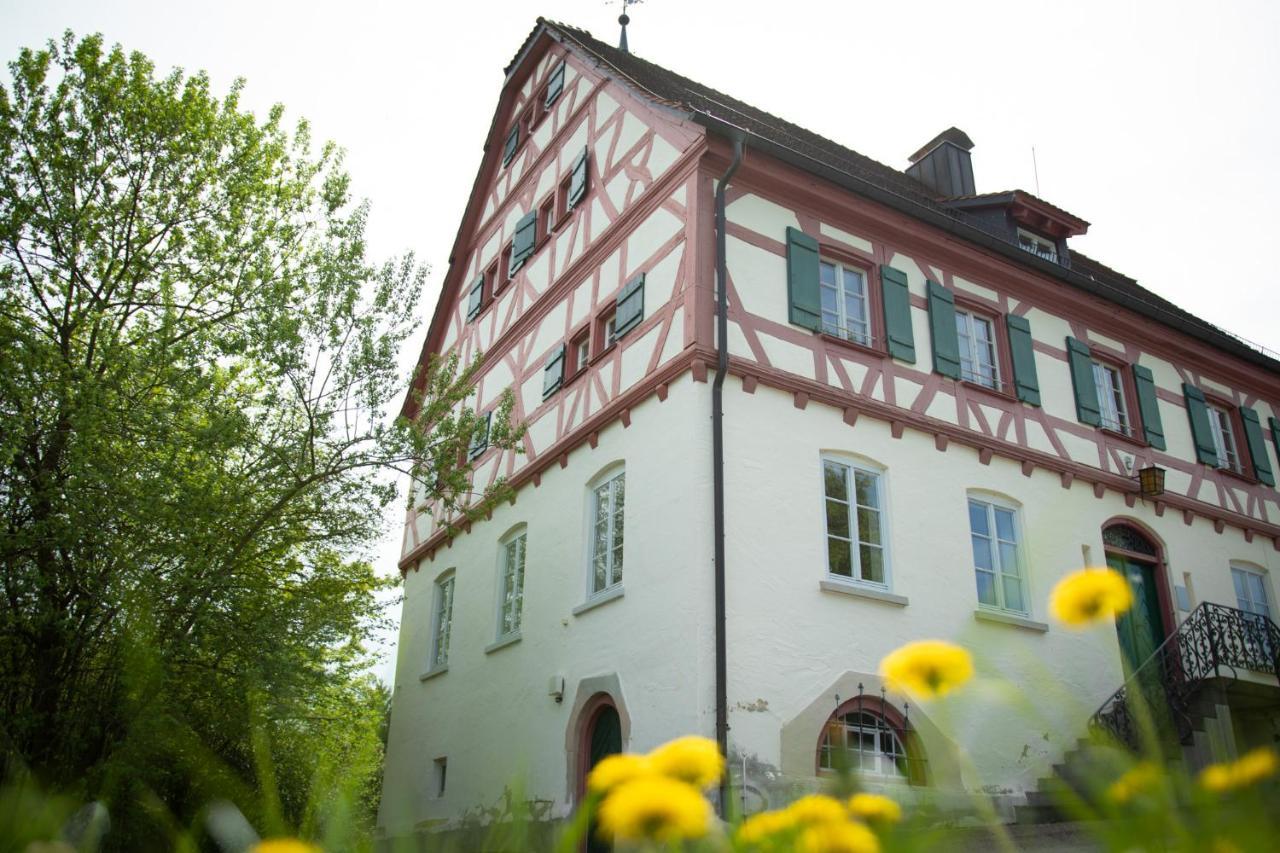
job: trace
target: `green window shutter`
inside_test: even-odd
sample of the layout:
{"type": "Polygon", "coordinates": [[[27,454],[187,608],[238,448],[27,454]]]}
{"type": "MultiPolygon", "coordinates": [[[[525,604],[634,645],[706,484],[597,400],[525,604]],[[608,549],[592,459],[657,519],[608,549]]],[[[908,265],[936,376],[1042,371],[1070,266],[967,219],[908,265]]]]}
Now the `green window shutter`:
{"type": "Polygon", "coordinates": [[[483,304],[483,294],[484,276],[480,275],[472,284],[469,292],[468,303],[467,320],[471,322],[479,313],[483,304]]]}
{"type": "Polygon", "coordinates": [[[513,276],[533,253],[535,247],[537,224],[537,211],[534,210],[525,215],[517,222],[512,243],[512,252],[509,267],[509,274],[513,276]]]}
{"type": "Polygon", "coordinates": [[[887,335],[887,348],[891,357],[910,363],[915,363],[916,359],[907,276],[904,272],[888,266],[881,266],[882,309],[887,335]]]}
{"type": "Polygon", "coordinates": [[[1243,422],[1245,435],[1253,465],[1254,473],[1258,481],[1273,487],[1276,483],[1269,457],[1266,450],[1265,441],[1259,417],[1254,409],[1242,405],[1239,410],[1243,422]]]}
{"type": "Polygon", "coordinates": [[[1023,316],[1008,314],[1006,321],[1015,386],[1018,399],[1033,405],[1041,405],[1033,343],[1029,321],[1023,316]]]}
{"type": "Polygon", "coordinates": [[[1216,467],[1218,460],[1209,418],[1207,402],[1202,392],[1195,386],[1184,383],[1183,390],[1198,461],[1216,467]]]}
{"type": "Polygon", "coordinates": [[[819,285],[819,249],[817,240],[802,231],[789,227],[786,231],[787,245],[787,281],[789,308],[789,322],[815,331],[819,329],[820,306],[819,285]]]}
{"type": "Polygon", "coordinates": [[[549,107],[557,100],[563,90],[565,71],[565,64],[563,60],[551,74],[546,91],[544,106],[549,107]]]}
{"type": "Polygon", "coordinates": [[[544,370],[544,383],[543,398],[547,398],[562,386],[564,378],[564,371],[566,351],[566,347],[563,343],[552,354],[546,363],[544,370]]]}
{"type": "Polygon", "coordinates": [[[489,447],[489,442],[492,412],[488,412],[478,423],[472,437],[468,453],[468,459],[473,460],[480,456],[489,447]]]}
{"type": "Polygon", "coordinates": [[[1077,415],[1080,422],[1096,426],[1101,426],[1101,413],[1090,350],[1087,344],[1072,337],[1067,337],[1066,344],[1070,372],[1072,377],[1077,415]]]}
{"type": "Polygon", "coordinates": [[[567,203],[570,208],[574,207],[584,198],[588,188],[589,170],[589,153],[585,145],[582,151],[572,164],[570,182],[567,197],[567,203]]]}
{"type": "Polygon", "coordinates": [[[1159,450],[1166,450],[1166,444],[1152,370],[1141,365],[1133,364],[1132,369],[1145,441],[1151,446],[1159,450]]]}
{"type": "Polygon", "coordinates": [[[931,280],[926,281],[928,311],[931,330],[934,371],[954,379],[959,379],[961,375],[961,367],[954,300],[954,296],[950,290],[931,280]]]}
{"type": "Polygon", "coordinates": [[[504,145],[502,163],[503,167],[508,166],[514,156],[519,144],[520,135],[520,126],[518,122],[511,129],[504,145]]]}
{"type": "Polygon", "coordinates": [[[639,273],[624,285],[617,298],[615,309],[615,337],[620,338],[629,331],[640,323],[644,315],[644,293],[645,273],[639,273]]]}
{"type": "Polygon", "coordinates": [[[1280,421],[1273,417],[1269,418],[1269,424],[1272,437],[1272,440],[1277,452],[1277,456],[1280,457],[1280,421]]]}

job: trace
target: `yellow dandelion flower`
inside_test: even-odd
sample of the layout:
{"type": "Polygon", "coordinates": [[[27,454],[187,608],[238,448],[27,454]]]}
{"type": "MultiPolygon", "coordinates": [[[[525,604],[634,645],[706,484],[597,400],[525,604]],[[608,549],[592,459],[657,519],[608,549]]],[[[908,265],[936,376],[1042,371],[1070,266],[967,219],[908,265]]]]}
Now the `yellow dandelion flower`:
{"type": "Polygon", "coordinates": [[[602,759],[590,772],[587,779],[587,785],[589,792],[604,793],[623,783],[642,776],[651,775],[655,772],[651,766],[647,757],[633,754],[615,754],[602,759]]]}
{"type": "Polygon", "coordinates": [[[707,832],[712,819],[711,806],[698,790],[685,783],[662,776],[651,775],[634,778],[617,786],[606,797],[599,809],[599,821],[602,834],[617,841],[658,841],[663,843],[703,837],[707,832]]]}
{"type": "Polygon", "coordinates": [[[815,794],[801,797],[791,803],[785,811],[795,823],[803,825],[811,825],[845,821],[848,815],[846,809],[838,800],[826,795],[815,794]]]}
{"type": "Polygon", "coordinates": [[[1280,760],[1272,749],[1265,747],[1260,747],[1248,753],[1234,762],[1210,765],[1201,772],[1199,779],[1201,786],[1210,791],[1223,792],[1251,786],[1275,774],[1280,767],[1280,760]]]}
{"type": "Polygon", "coordinates": [[[648,759],[653,770],[659,774],[680,780],[699,788],[704,788],[719,781],[724,771],[725,761],[714,741],[703,737],[689,736],[676,739],[660,746],[649,753],[648,759]]]}
{"type": "Polygon", "coordinates": [[[856,818],[874,824],[890,824],[899,822],[902,817],[902,809],[898,803],[886,796],[869,793],[859,793],[852,796],[847,804],[850,813],[856,818]]]}
{"type": "Polygon", "coordinates": [[[1228,839],[1223,838],[1219,838],[1214,840],[1210,849],[1214,853],[1242,853],[1241,848],[1228,839]]]}
{"type": "Polygon", "coordinates": [[[880,845],[876,835],[864,825],[849,821],[837,823],[825,823],[809,827],[800,835],[796,849],[805,853],[879,853],[880,845]]]}
{"type": "Polygon", "coordinates": [[[736,837],[740,844],[753,845],[758,844],[795,828],[796,822],[795,817],[786,810],[761,812],[747,818],[737,830],[736,837]]]}
{"type": "Polygon", "coordinates": [[[971,678],[974,670],[971,655],[962,647],[941,640],[926,640],[909,643],[893,651],[880,662],[879,671],[890,689],[912,693],[922,699],[939,697],[961,686],[971,678]]]}
{"type": "Polygon", "coordinates": [[[1139,794],[1152,789],[1159,784],[1162,777],[1162,771],[1154,762],[1144,761],[1133,766],[1108,787],[1106,794],[1107,798],[1118,804],[1124,804],[1130,801],[1139,794]]]}
{"type": "Polygon", "coordinates": [[[1076,627],[1085,627],[1129,610],[1133,603],[1133,594],[1125,578],[1116,571],[1105,568],[1085,568],[1072,573],[1058,582],[1051,593],[1049,604],[1052,613],[1056,619],[1069,626],[1076,627]]]}
{"type": "Polygon", "coordinates": [[[294,838],[273,838],[260,841],[249,849],[249,853],[322,853],[321,848],[294,838]]]}

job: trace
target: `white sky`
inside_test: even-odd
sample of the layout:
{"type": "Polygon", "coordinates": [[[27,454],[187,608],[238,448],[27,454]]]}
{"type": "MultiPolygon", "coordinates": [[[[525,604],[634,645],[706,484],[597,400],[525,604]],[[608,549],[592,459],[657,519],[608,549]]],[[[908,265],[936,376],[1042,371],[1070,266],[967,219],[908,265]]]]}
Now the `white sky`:
{"type": "MultiPolygon", "coordinates": [[[[1280,351],[1280,285],[1273,256],[1280,211],[1280,2],[984,2],[980,0],[917,0],[911,3],[798,0],[768,4],[650,0],[631,9],[630,44],[633,52],[902,169],[913,151],[949,125],[959,126],[975,141],[974,168],[978,192],[1020,188],[1036,192],[1030,149],[1036,146],[1041,197],[1093,223],[1090,232],[1071,245],[1212,322],[1280,351]]],[[[317,140],[332,139],[347,149],[355,194],[371,200],[370,245],[375,259],[411,249],[433,268],[421,310],[425,330],[479,161],[505,68],[541,14],[616,41],[618,7],[598,0],[343,3],[258,0],[217,2],[61,0],[0,0],[0,56],[11,60],[21,46],[38,46],[68,28],[146,53],[161,69],[206,69],[218,94],[237,76],[248,79],[243,104],[261,114],[275,101],[311,121],[317,140]]],[[[380,568],[395,571],[402,502],[389,511],[387,539],[377,549],[380,568]]],[[[420,334],[404,354],[407,371],[421,344],[420,334]]],[[[378,670],[389,682],[390,656],[378,670]]]]}

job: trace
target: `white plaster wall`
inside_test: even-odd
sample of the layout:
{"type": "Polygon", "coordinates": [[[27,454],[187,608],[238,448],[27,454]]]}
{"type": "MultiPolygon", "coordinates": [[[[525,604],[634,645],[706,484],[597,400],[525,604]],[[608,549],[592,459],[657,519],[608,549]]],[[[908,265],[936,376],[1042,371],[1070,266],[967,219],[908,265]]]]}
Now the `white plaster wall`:
{"type": "Polygon", "coordinates": [[[779,767],[781,728],[846,672],[874,673],[882,656],[907,641],[938,637],[962,643],[975,653],[980,679],[953,699],[910,710],[927,716],[970,752],[976,771],[965,785],[1018,793],[1027,790],[1078,736],[1097,707],[1122,681],[1116,633],[1108,625],[1079,633],[1052,623],[1047,614],[1047,596],[1059,577],[1082,566],[1087,546],[1095,563],[1104,562],[1100,527],[1117,515],[1137,519],[1157,532],[1167,550],[1172,584],[1189,571],[1200,598],[1235,606],[1229,569],[1231,559],[1251,561],[1274,572],[1280,561],[1268,538],[1247,543],[1237,530],[1218,535],[1207,520],[1186,527],[1179,512],[1157,517],[1150,503],[1130,508],[1112,491],[1099,500],[1087,483],[1063,490],[1059,476],[1041,470],[1026,478],[1017,463],[997,458],[983,466],[973,450],[954,444],[944,453],[936,450],[932,437],[910,429],[894,440],[887,424],[864,415],[850,428],[839,410],[816,403],[796,410],[790,395],[760,385],[754,395],[732,393],[726,402],[728,542],[729,696],[732,748],[779,767]],[[906,608],[819,590],[826,573],[820,455],[823,450],[857,454],[886,466],[886,503],[893,592],[910,600],[906,608]],[[984,489],[1020,503],[1031,619],[1051,623],[1046,633],[974,620],[977,603],[966,505],[968,489],[984,489]]]}
{"type": "Polygon", "coordinates": [[[514,504],[504,506],[407,575],[380,824],[395,836],[428,819],[455,818],[465,809],[495,804],[506,785],[520,781],[527,797],[555,800],[557,814],[567,810],[565,737],[576,686],[582,678],[617,673],[632,726],[629,748],[644,750],[683,733],[713,734],[713,645],[711,640],[710,431],[705,427],[710,387],[686,377],[673,383],[665,403],[653,397],[633,409],[629,429],[617,422],[601,432],[597,448],[581,447],[570,455],[568,468],[553,466],[542,475],[541,486],[525,485],[514,504]],[[587,586],[586,543],[587,481],[619,459],[626,463],[624,596],[575,617],[573,609],[585,601],[587,586]],[[496,639],[498,539],[519,523],[528,526],[522,641],[486,655],[484,649],[496,639]],[[421,682],[429,654],[434,579],[450,567],[457,572],[448,672],[421,682]],[[444,798],[433,797],[433,761],[448,757],[448,783],[444,798]],[[547,694],[548,678],[556,673],[566,678],[565,702],[557,705],[547,694]]]}

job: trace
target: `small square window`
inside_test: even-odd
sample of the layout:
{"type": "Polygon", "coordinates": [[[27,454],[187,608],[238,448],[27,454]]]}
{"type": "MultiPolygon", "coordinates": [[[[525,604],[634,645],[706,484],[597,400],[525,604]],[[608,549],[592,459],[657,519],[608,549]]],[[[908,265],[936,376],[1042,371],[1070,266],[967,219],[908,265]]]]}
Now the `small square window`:
{"type": "Polygon", "coordinates": [[[567,378],[572,378],[582,373],[590,363],[591,353],[590,328],[585,328],[572,339],[568,348],[567,378]]]}
{"type": "Polygon", "coordinates": [[[615,345],[617,341],[616,324],[616,314],[612,311],[600,320],[599,352],[607,351],[615,345]]]}
{"type": "Polygon", "coordinates": [[[568,215],[570,211],[568,198],[572,175],[570,174],[565,176],[559,185],[556,192],[556,199],[557,221],[565,219],[568,215]]]}
{"type": "Polygon", "coordinates": [[[540,209],[538,224],[538,244],[540,245],[550,237],[554,230],[557,223],[554,195],[545,200],[540,209]]]}
{"type": "Polygon", "coordinates": [[[499,290],[507,284],[511,278],[511,269],[512,245],[509,243],[503,250],[499,265],[498,274],[501,278],[497,289],[499,290]]]}

